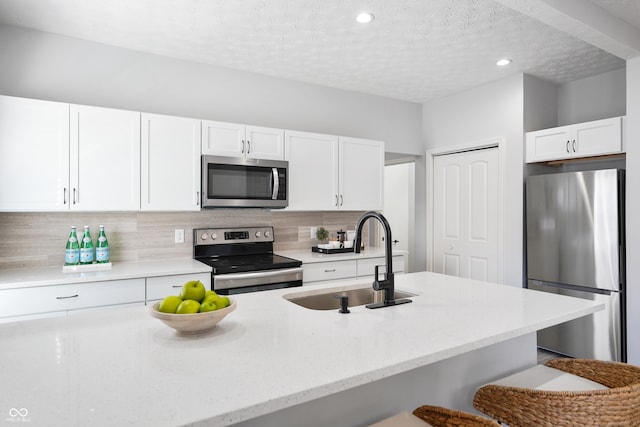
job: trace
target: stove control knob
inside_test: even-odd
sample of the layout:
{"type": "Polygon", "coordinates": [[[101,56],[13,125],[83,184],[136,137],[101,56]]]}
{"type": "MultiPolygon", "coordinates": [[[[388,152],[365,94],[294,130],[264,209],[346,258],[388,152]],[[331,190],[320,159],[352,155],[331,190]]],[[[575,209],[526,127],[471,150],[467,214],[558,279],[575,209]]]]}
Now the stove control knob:
{"type": "Polygon", "coordinates": [[[208,236],[207,234],[202,234],[201,236],[201,240],[206,240],[208,236]]]}
{"type": "Polygon", "coordinates": [[[255,234],[256,239],[257,238],[260,238],[262,235],[263,234],[259,231],[258,230],[255,234]]]}
{"type": "Polygon", "coordinates": [[[217,239],[217,235],[216,233],[212,233],[211,236],[212,240],[216,240],[217,239]]]}
{"type": "Polygon", "coordinates": [[[268,238],[269,238],[271,234],[270,231],[265,231],[264,234],[265,237],[268,238]]]}

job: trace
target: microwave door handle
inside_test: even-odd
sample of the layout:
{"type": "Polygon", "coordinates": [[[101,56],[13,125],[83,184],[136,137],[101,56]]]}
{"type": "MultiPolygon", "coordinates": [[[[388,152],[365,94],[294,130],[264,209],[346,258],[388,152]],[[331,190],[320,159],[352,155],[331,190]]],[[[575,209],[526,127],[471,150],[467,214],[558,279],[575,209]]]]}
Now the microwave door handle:
{"type": "Polygon", "coordinates": [[[272,200],[277,200],[277,198],[279,191],[279,187],[278,170],[275,166],[273,169],[272,167],[272,189],[273,187],[272,196],[272,200]]]}

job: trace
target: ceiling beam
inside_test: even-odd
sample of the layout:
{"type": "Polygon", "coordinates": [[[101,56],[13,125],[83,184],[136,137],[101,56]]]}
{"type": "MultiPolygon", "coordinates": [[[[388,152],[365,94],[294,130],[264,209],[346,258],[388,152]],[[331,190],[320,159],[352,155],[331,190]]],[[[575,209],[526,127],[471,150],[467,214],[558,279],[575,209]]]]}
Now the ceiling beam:
{"type": "Polygon", "coordinates": [[[612,15],[605,10],[590,1],[580,0],[494,0],[503,5],[584,41],[625,60],[640,56],[640,29],[623,20],[612,15]]]}

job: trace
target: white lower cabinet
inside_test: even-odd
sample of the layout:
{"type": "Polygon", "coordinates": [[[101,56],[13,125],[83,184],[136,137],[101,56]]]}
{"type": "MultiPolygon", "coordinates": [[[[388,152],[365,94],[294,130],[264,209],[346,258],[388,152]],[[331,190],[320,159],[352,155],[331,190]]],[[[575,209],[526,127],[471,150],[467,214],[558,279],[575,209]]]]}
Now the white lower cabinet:
{"type": "MultiPolygon", "coordinates": [[[[375,274],[375,266],[379,266],[379,274],[381,275],[386,272],[386,262],[384,257],[379,257],[375,258],[366,258],[357,260],[357,278],[365,277],[369,277],[373,278],[375,274]]],[[[397,255],[392,257],[392,265],[394,274],[400,273],[404,273],[405,269],[404,262],[404,255],[397,255]]]]}
{"type": "Polygon", "coordinates": [[[184,283],[191,280],[200,280],[205,286],[207,290],[211,289],[211,273],[200,273],[196,274],[191,274],[151,277],[146,278],[146,299],[147,303],[163,299],[167,296],[172,295],[178,295],[184,283]]]}
{"type": "Polygon", "coordinates": [[[356,260],[345,260],[343,261],[331,261],[327,262],[303,264],[303,283],[341,279],[354,277],[356,276],[357,268],[356,260]]]}
{"type": "MultiPolygon", "coordinates": [[[[363,278],[373,278],[376,264],[382,266],[379,270],[380,274],[386,272],[384,257],[377,257],[373,258],[365,258],[346,260],[308,263],[303,263],[303,280],[304,284],[342,279],[363,278]]],[[[397,255],[393,257],[393,267],[394,273],[404,273],[405,269],[404,255],[397,255]]]]}
{"type": "Polygon", "coordinates": [[[13,317],[22,316],[37,316],[49,313],[65,314],[67,311],[135,303],[145,303],[145,278],[138,279],[118,280],[99,282],[82,283],[14,289],[0,291],[0,321],[6,321],[13,317]]]}

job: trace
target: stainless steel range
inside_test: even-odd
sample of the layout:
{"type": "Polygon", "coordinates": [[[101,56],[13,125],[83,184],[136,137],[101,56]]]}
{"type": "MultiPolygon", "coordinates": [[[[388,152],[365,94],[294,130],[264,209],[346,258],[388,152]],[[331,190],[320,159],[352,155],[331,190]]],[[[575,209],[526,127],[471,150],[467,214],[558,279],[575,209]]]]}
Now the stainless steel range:
{"type": "Polygon", "coordinates": [[[212,228],[194,229],[194,258],[212,267],[212,289],[221,294],[226,295],[302,286],[303,271],[301,266],[302,262],[298,260],[278,255],[273,253],[273,246],[274,238],[273,227],[245,227],[241,228],[212,228]]]}

